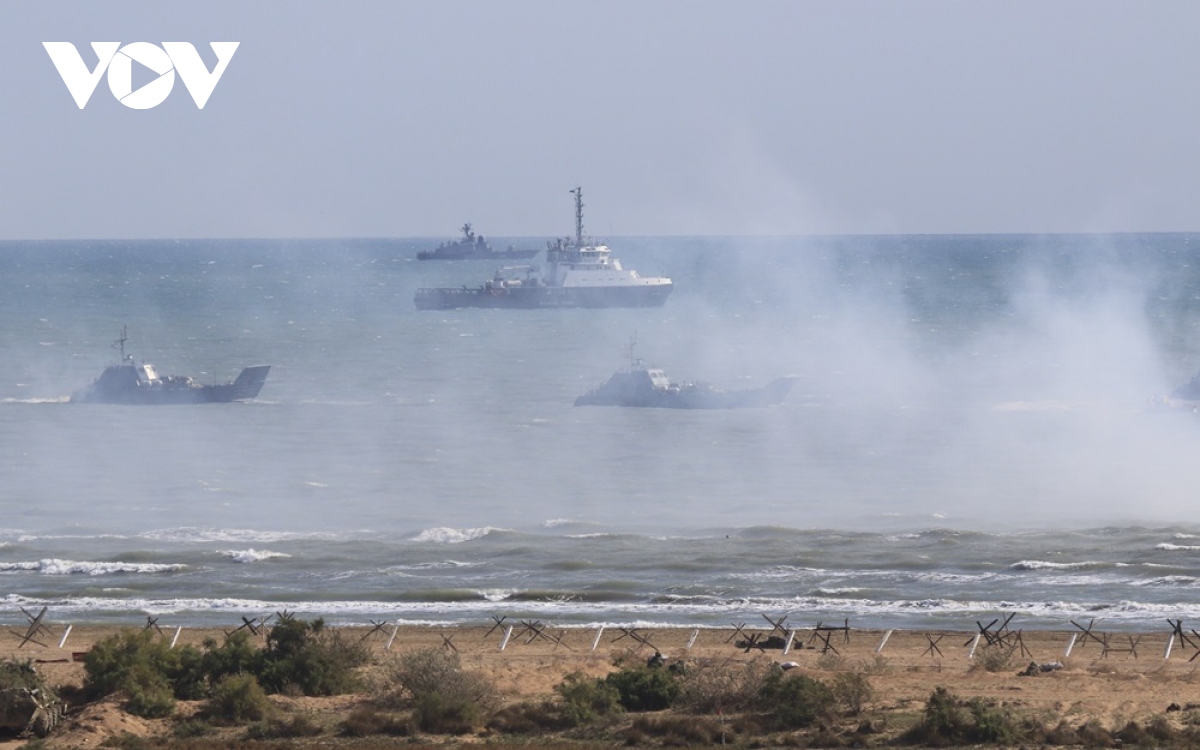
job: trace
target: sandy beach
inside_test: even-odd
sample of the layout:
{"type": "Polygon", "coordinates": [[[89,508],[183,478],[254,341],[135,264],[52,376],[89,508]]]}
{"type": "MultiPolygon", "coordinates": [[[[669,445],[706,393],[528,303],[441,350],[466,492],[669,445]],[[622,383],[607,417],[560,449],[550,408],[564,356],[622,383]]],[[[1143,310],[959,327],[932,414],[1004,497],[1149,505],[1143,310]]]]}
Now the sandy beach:
{"type": "MultiPolygon", "coordinates": [[[[875,692],[870,709],[878,715],[918,715],[934,689],[941,685],[963,699],[982,698],[1053,726],[1062,720],[1077,725],[1093,720],[1110,729],[1164,715],[1172,704],[1185,709],[1200,704],[1200,660],[1193,645],[1176,641],[1167,622],[1158,633],[1103,633],[1098,626],[1088,636],[1080,629],[1049,631],[1003,631],[1004,642],[988,646],[992,632],[952,631],[794,630],[775,630],[767,623],[717,629],[663,628],[531,628],[532,623],[507,621],[468,627],[343,627],[344,634],[364,641],[381,660],[412,650],[435,648],[457,651],[464,669],[480,671],[492,679],[507,703],[554,697],[554,687],[573,671],[601,678],[621,664],[640,664],[658,651],[670,662],[714,662],[733,665],[749,661],[794,662],[802,672],[826,681],[847,670],[866,674],[875,692]],[[994,656],[1001,648],[1012,653],[1007,662],[994,656]],[[759,648],[773,634],[776,647],[759,648]],[[1033,675],[1020,674],[1032,664],[1037,665],[1033,675]],[[778,644],[792,638],[787,654],[778,644]]],[[[114,626],[73,625],[64,642],[65,624],[49,624],[35,640],[21,645],[24,629],[10,627],[0,640],[0,656],[32,661],[53,685],[81,685],[85,672],[79,658],[93,643],[119,630],[114,626]]],[[[48,742],[49,747],[94,747],[114,732],[152,735],[165,731],[161,723],[123,716],[111,702],[104,708],[89,706],[75,712],[48,742]]],[[[209,636],[220,640],[226,631],[172,626],[160,621],[161,637],[196,646],[209,636]]],[[[333,715],[347,711],[367,696],[344,696],[327,699],[304,699],[308,709],[333,715]]]]}

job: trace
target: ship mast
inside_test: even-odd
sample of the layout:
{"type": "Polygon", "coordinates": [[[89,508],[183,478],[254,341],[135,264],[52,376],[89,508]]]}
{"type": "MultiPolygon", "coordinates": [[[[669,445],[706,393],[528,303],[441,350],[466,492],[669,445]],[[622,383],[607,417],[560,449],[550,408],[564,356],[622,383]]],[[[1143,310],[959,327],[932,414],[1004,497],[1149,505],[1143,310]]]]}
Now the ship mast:
{"type": "Polygon", "coordinates": [[[583,207],[582,198],[582,188],[578,187],[569,191],[575,195],[576,213],[576,247],[582,247],[582,240],[583,224],[582,211],[583,207]]]}

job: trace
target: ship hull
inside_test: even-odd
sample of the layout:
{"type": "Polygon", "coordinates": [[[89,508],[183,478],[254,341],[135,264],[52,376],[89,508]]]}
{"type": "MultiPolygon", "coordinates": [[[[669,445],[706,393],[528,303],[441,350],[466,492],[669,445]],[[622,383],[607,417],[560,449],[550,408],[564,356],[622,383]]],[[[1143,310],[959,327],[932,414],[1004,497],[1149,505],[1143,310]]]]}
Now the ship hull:
{"type": "Polygon", "coordinates": [[[630,308],[663,306],[672,290],[672,284],[656,284],[613,287],[549,287],[545,286],[476,288],[427,288],[417,290],[414,300],[417,310],[440,310],[470,308],[516,309],[573,308],[630,308]]]}
{"type": "Polygon", "coordinates": [[[688,409],[728,409],[776,406],[785,399],[796,378],[791,376],[776,379],[762,388],[737,391],[723,391],[696,385],[675,386],[668,389],[648,389],[641,385],[638,379],[615,376],[605,386],[577,398],[574,406],[607,406],[688,409]]]}
{"type": "Polygon", "coordinates": [[[246,367],[234,382],[216,385],[179,384],[163,382],[153,384],[137,383],[135,375],[132,382],[125,370],[133,370],[128,366],[111,368],[90,386],[72,395],[70,401],[76,403],[114,404],[123,405],[164,405],[226,403],[251,399],[257,396],[264,384],[270,369],[268,365],[246,367]]]}
{"type": "Polygon", "coordinates": [[[431,260],[481,260],[502,261],[533,258],[540,250],[482,251],[445,251],[433,250],[431,251],[420,251],[417,255],[418,260],[426,261],[431,260]]]}

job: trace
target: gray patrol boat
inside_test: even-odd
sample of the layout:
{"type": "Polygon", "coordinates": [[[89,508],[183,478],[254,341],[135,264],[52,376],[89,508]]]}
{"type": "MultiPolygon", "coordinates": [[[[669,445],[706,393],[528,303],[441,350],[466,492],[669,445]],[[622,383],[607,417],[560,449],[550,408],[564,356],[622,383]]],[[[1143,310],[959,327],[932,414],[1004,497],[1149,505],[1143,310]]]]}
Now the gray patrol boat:
{"type": "Polygon", "coordinates": [[[760,388],[740,390],[724,390],[702,383],[672,382],[661,369],[647,368],[641,360],[634,357],[632,342],[629,346],[630,367],[615,373],[602,385],[578,397],[574,402],[574,406],[613,406],[694,409],[723,409],[774,406],[784,400],[795,382],[796,376],[781,377],[760,388]]]}

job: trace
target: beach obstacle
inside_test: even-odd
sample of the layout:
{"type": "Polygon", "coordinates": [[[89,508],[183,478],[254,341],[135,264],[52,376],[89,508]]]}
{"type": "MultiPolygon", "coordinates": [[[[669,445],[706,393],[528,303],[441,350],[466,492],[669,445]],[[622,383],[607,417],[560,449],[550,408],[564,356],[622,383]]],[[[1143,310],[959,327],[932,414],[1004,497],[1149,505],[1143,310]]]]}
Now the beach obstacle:
{"type": "Polygon", "coordinates": [[[735,624],[731,623],[731,627],[734,629],[732,634],[725,640],[725,643],[735,642],[735,639],[740,635],[744,637],[746,635],[743,629],[747,626],[743,623],[741,624],[735,624]]]}
{"type": "Polygon", "coordinates": [[[440,633],[443,642],[442,644],[442,648],[458,653],[457,647],[453,644],[452,640],[455,634],[453,633],[448,634],[444,633],[440,633]]]}
{"type": "Polygon", "coordinates": [[[497,630],[503,627],[503,623],[507,618],[507,616],[497,616],[493,615],[492,618],[494,622],[493,626],[483,635],[485,639],[497,630]]]}
{"type": "Polygon", "coordinates": [[[935,637],[928,633],[923,633],[924,637],[927,639],[928,645],[924,653],[925,654],[933,658],[935,651],[938,658],[943,656],[938,644],[943,637],[942,633],[935,637]]]}
{"type": "Polygon", "coordinates": [[[820,622],[813,628],[813,635],[808,639],[810,644],[817,640],[822,642],[821,653],[826,653],[832,651],[836,654],[840,653],[832,644],[831,640],[834,633],[843,632],[843,643],[850,643],[850,628],[848,619],[845,618],[843,626],[827,626],[820,622]]]}
{"type": "Polygon", "coordinates": [[[373,627],[360,639],[360,643],[365,641],[372,636],[377,633],[383,634],[388,623],[384,621],[377,622],[373,620],[368,620],[373,627]]]}
{"type": "Polygon", "coordinates": [[[28,621],[28,626],[24,634],[13,631],[9,631],[22,640],[18,647],[21,648],[30,642],[45,647],[47,645],[35,639],[39,636],[50,636],[51,632],[45,618],[49,607],[43,606],[36,616],[31,613],[23,607],[19,607],[28,621]]]}
{"type": "Polygon", "coordinates": [[[1109,633],[1101,634],[1101,640],[1103,647],[1101,658],[1106,660],[1110,653],[1130,653],[1134,659],[1138,659],[1137,647],[1142,637],[1141,633],[1137,635],[1127,635],[1128,646],[1122,646],[1112,645],[1109,633]]]}
{"type": "Polygon", "coordinates": [[[162,630],[162,629],[158,624],[158,617],[151,616],[147,616],[146,620],[147,620],[144,630],[149,630],[153,629],[157,631],[159,635],[165,635],[162,630]]]}
{"type": "Polygon", "coordinates": [[[629,628],[619,627],[622,634],[613,639],[613,644],[627,637],[634,641],[639,645],[632,647],[635,651],[639,649],[644,645],[654,649],[658,652],[658,649],[650,640],[649,636],[642,635],[637,628],[629,628]]]}
{"type": "Polygon", "coordinates": [[[1073,620],[1068,621],[1081,632],[1079,634],[1078,644],[1081,648],[1084,647],[1089,639],[1094,641],[1103,647],[1106,643],[1100,636],[1093,632],[1093,628],[1095,624],[1096,620],[1092,618],[1086,628],[1073,620]]]}

